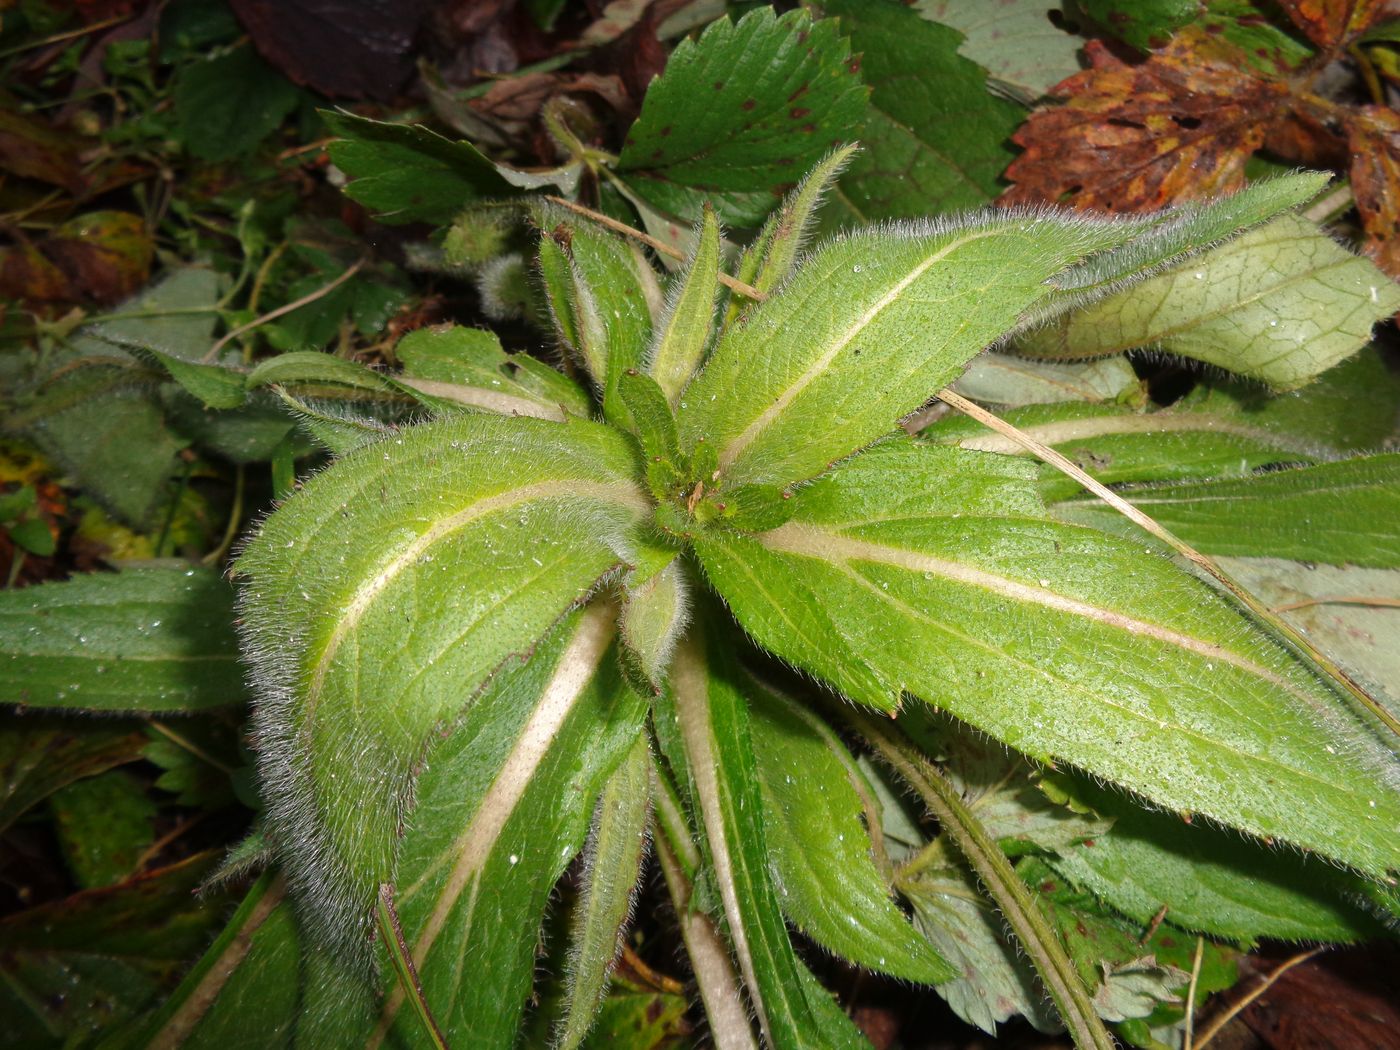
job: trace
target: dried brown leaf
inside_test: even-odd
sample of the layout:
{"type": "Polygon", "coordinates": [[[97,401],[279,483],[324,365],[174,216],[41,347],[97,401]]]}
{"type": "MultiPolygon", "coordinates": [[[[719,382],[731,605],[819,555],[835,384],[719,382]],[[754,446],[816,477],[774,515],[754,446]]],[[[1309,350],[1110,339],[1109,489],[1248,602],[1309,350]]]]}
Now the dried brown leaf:
{"type": "Polygon", "coordinates": [[[1360,107],[1349,123],[1352,158],[1350,173],[1353,192],[1366,235],[1365,250],[1387,274],[1400,278],[1400,114],[1391,109],[1377,106],[1360,107]]]}
{"type": "Polygon", "coordinates": [[[1315,44],[1324,50],[1342,47],[1366,31],[1385,13],[1394,14],[1394,4],[1388,0],[1279,0],[1279,7],[1285,11],[1299,29],[1315,44]]]}
{"type": "Polygon", "coordinates": [[[1215,196],[1237,189],[1243,182],[1244,161],[1260,147],[1290,97],[1284,84],[1265,80],[1196,48],[1196,30],[1179,32],[1168,47],[1133,65],[1118,58],[1101,42],[1091,40],[1084,50],[1092,68],[1065,79],[1051,91],[1066,102],[1034,113],[1012,139],[1025,149],[1005,173],[1014,184],[1000,199],[1005,204],[1051,202],[1104,211],[1132,212],[1157,210],[1177,201],[1215,196]]]}

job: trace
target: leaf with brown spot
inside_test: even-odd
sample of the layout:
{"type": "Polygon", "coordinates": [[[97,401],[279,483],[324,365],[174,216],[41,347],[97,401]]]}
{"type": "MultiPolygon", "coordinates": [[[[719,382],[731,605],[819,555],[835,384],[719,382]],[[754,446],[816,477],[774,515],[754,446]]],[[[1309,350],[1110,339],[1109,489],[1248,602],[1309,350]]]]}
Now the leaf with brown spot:
{"type": "Polygon", "coordinates": [[[1157,210],[1173,202],[1228,193],[1243,185],[1245,159],[1263,145],[1267,132],[1289,99],[1282,83],[1263,80],[1217,57],[1204,57],[1194,48],[1199,32],[1187,28],[1169,46],[1140,64],[1129,64],[1114,56],[1103,43],[1091,40],[1084,50],[1093,67],[1061,82],[1052,93],[1067,98],[1064,104],[1035,113],[1012,139],[1025,150],[1006,170],[1014,184],[1000,199],[1003,204],[1052,202],[1099,210],[1132,212],[1157,210]]]}
{"type": "Polygon", "coordinates": [[[1353,192],[1366,234],[1364,249],[1382,269],[1393,275],[1400,274],[1400,115],[1391,109],[1377,106],[1361,107],[1349,125],[1352,156],[1350,173],[1353,192]]]}
{"type": "Polygon", "coordinates": [[[1299,29],[1320,48],[1329,49],[1344,47],[1371,27],[1392,5],[1385,0],[1279,0],[1279,5],[1299,29]]]}

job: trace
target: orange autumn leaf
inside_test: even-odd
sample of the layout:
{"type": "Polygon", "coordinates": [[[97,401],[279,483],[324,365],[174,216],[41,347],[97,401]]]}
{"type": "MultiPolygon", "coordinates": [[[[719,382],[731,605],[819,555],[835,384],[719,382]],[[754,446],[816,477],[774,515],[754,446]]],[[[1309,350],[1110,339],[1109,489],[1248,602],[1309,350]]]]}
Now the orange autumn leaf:
{"type": "Polygon", "coordinates": [[[1090,41],[1084,50],[1093,67],[1068,78],[1051,90],[1066,102],[1034,113],[1012,140],[1025,149],[1005,173],[1014,184],[1001,198],[1001,204],[1051,202],[1104,211],[1153,211],[1182,200],[1215,196],[1240,188],[1245,160],[1260,147],[1289,99],[1283,83],[1264,80],[1195,46],[1197,31],[1187,29],[1145,61],[1134,65],[1115,57],[1102,42],[1090,41]]]}
{"type": "Polygon", "coordinates": [[[1350,174],[1353,192],[1366,234],[1365,249],[1381,268],[1392,274],[1400,274],[1400,113],[1385,107],[1364,105],[1349,122],[1352,159],[1350,174]]]}
{"type": "Polygon", "coordinates": [[[1386,0],[1279,0],[1279,5],[1314,44],[1325,50],[1343,46],[1364,32],[1388,10],[1394,15],[1394,4],[1386,0]]]}

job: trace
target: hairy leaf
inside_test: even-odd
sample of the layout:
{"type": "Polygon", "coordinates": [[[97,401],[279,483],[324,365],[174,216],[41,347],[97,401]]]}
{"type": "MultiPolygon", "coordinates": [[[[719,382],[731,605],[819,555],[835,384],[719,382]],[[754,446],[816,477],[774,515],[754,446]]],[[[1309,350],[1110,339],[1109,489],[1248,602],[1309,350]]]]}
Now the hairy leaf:
{"type": "Polygon", "coordinates": [[[1355,722],[1338,697],[1212,591],[1164,559],[1144,557],[1141,545],[1003,510],[999,490],[1015,487],[967,454],[928,456],[934,450],[893,441],[866,454],[800,493],[792,521],[759,536],[707,534],[695,546],[712,581],[756,641],[864,703],[893,709],[906,689],[1036,758],[1067,760],[1169,807],[1205,814],[1258,835],[1295,843],[1376,875],[1395,864],[1400,803],[1394,760],[1368,727],[1355,722]],[[941,477],[956,471],[963,486],[981,474],[986,494],[977,500],[940,493],[941,477]]]}
{"type": "MultiPolygon", "coordinates": [[[[553,885],[582,846],[597,799],[610,773],[631,749],[641,732],[646,702],[620,677],[614,644],[616,610],[604,602],[567,619],[525,665],[502,673],[446,741],[435,747],[420,782],[412,829],[405,837],[398,877],[397,910],[430,1007],[455,1046],[512,1048],[533,980],[540,925],[553,885]]],[[[378,1028],[415,1043],[419,1020],[405,1006],[401,987],[392,987],[381,1009],[378,1028]]]]}
{"type": "Polygon", "coordinates": [[[566,1013],[560,1025],[556,1045],[563,1050],[571,1050],[582,1045],[597,1017],[608,979],[632,915],[633,902],[646,850],[649,807],[651,757],[646,737],[640,734],[603,788],[598,800],[585,853],[586,875],[572,927],[566,1013]]]}
{"type": "Polygon", "coordinates": [[[1012,406],[1047,403],[1112,401],[1128,396],[1139,387],[1138,379],[1131,365],[1120,355],[1089,362],[1057,362],[1018,358],[1011,355],[993,352],[980,355],[971,362],[966,373],[953,384],[954,389],[966,397],[987,403],[1012,406]]]}
{"type": "Polygon", "coordinates": [[[758,8],[735,23],[723,18],[709,26],[697,41],[684,40],[668,58],[664,73],[648,88],[640,117],[627,134],[619,165],[635,192],[675,214],[688,214],[692,189],[703,191],[725,221],[739,225],[757,225],[776,202],[772,192],[790,186],[837,141],[851,136],[866,108],[866,92],[851,61],[849,50],[834,21],[812,22],[805,11],[793,11],[778,18],[770,8],[758,8]]]}
{"type": "Polygon", "coordinates": [[[694,802],[701,820],[731,944],[766,1042],[775,1048],[854,1047],[868,1045],[835,1002],[796,957],[783,924],[777,892],[769,872],[762,803],[745,700],[715,637],[702,644],[692,635],[678,651],[672,679],[676,717],[688,767],[694,779],[694,802]]]}
{"type": "Polygon", "coordinates": [[[824,244],[788,282],[783,292],[755,308],[743,325],[727,332],[681,402],[678,418],[683,449],[691,452],[702,439],[718,451],[719,488],[747,483],[792,484],[822,473],[829,465],[894,429],[898,420],[957,375],[982,348],[1002,336],[1049,293],[1044,280],[1086,254],[1122,243],[1133,231],[1110,225],[1044,217],[988,216],[963,225],[927,229],[867,230],[824,244]]]}
{"type": "Polygon", "coordinates": [[[1048,357],[1094,357],[1138,346],[1151,346],[1207,362],[1285,390],[1301,386],[1356,351],[1369,340],[1372,325],[1400,308],[1400,288],[1370,263],[1339,246],[1313,224],[1297,216],[1283,216],[1173,270],[1061,318],[1047,328],[1017,340],[1020,351],[1048,357]]]}
{"type": "Polygon", "coordinates": [[[246,584],[242,605],[245,638],[263,699],[258,715],[262,776],[293,886],[323,922],[322,934],[356,944],[354,932],[382,882],[391,880],[396,829],[411,803],[413,770],[435,725],[457,717],[504,659],[529,650],[546,630],[624,558],[627,527],[646,507],[632,481],[637,466],[624,436],[583,420],[562,425],[535,419],[472,415],[415,428],[348,454],[270,516],[236,565],[246,584]]]}
{"type": "MultiPolygon", "coordinates": [[[[1274,557],[1296,561],[1400,569],[1400,532],[1394,525],[1400,518],[1400,454],[1392,453],[1283,471],[1274,471],[1248,478],[1126,489],[1123,496],[1197,549],[1212,554],[1274,557]]],[[[1097,500],[1085,497],[1057,504],[1055,514],[1064,520],[1122,533],[1123,518],[1097,500]]]]}
{"type": "Polygon", "coordinates": [[[242,703],[246,698],[232,624],[232,591],[214,571],[184,567],[149,567],[112,574],[93,574],[25,589],[0,592],[0,701],[40,707],[58,707],[102,711],[188,711],[242,703]]]}

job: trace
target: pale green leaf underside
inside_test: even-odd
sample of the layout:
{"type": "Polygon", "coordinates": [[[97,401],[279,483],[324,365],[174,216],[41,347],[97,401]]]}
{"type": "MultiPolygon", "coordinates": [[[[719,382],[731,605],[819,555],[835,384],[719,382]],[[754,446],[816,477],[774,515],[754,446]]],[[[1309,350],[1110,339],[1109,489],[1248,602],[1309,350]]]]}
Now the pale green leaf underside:
{"type": "Polygon", "coordinates": [[[1017,341],[1020,351],[1051,357],[1084,357],[1105,355],[1140,346],[1153,346],[1261,380],[1278,389],[1297,388],[1358,350],[1369,338],[1373,324],[1400,309],[1400,288],[1369,261],[1341,248],[1313,223],[1294,215],[1285,215],[1181,266],[1064,317],[1051,326],[1017,341]]]}
{"type": "Polygon", "coordinates": [[[929,232],[914,228],[862,231],[822,245],[776,295],[724,336],[696,381],[686,390],[678,416],[683,449],[692,450],[702,438],[716,449],[723,484],[800,482],[820,474],[831,464],[894,429],[898,421],[958,374],[969,359],[1017,325],[1025,312],[1050,293],[1043,281],[1074,260],[1124,241],[1133,232],[1122,227],[1059,217],[1009,215],[984,216],[965,226],[929,232]]]}
{"type": "MultiPolygon", "coordinates": [[[[1259,835],[1296,843],[1376,875],[1399,862],[1400,802],[1393,756],[1339,707],[1339,700],[1211,591],[1164,559],[1143,556],[1143,548],[1096,533],[1002,510],[992,501],[946,500],[933,485],[922,490],[927,505],[949,508],[941,517],[892,499],[889,514],[875,511],[881,493],[913,484],[926,450],[893,442],[883,461],[862,457],[800,494],[796,515],[787,525],[755,537],[712,534],[696,544],[706,570],[739,619],[761,644],[864,703],[890,709],[906,689],[1036,758],[1067,760],[1169,808],[1199,812],[1259,835]],[[902,458],[910,470],[892,470],[902,458]]],[[[955,452],[964,479],[980,470],[980,457],[955,452]]]]}
{"type": "Polygon", "coordinates": [[[983,354],[973,359],[966,373],[953,384],[954,389],[966,397],[991,404],[1012,405],[1111,401],[1135,391],[1139,384],[1136,374],[1125,357],[1115,356],[1089,362],[1057,362],[1021,358],[995,352],[983,354]]]}
{"type": "Polygon", "coordinates": [[[790,699],[755,685],[748,697],[756,763],[765,802],[765,835],[783,911],[798,928],[829,951],[857,964],[910,981],[932,984],[951,978],[955,972],[912,927],[892,901],[888,885],[872,860],[870,835],[861,819],[865,810],[851,782],[855,761],[825,725],[790,699]]]}
{"type": "Polygon", "coordinates": [[[270,517],[238,562],[237,573],[246,580],[242,608],[247,646],[264,699],[259,715],[263,775],[272,811],[289,845],[287,860],[294,885],[315,901],[329,931],[350,937],[357,918],[391,870],[396,829],[409,801],[413,767],[434,725],[458,715],[503,659],[528,650],[552,624],[623,560],[625,530],[646,508],[631,480],[637,468],[627,439],[596,424],[473,415],[421,426],[352,453],[320,475],[270,517]]]}

